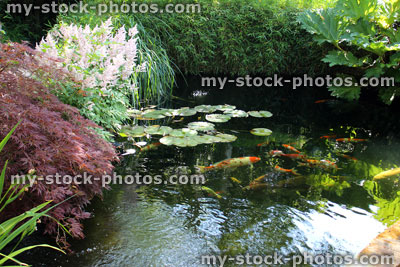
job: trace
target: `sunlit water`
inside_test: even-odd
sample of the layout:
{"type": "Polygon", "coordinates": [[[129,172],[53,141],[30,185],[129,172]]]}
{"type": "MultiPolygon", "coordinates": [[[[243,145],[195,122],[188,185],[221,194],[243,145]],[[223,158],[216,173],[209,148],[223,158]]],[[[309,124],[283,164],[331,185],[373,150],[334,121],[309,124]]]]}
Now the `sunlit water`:
{"type": "MultiPolygon", "coordinates": [[[[388,169],[399,163],[400,146],[395,134],[389,131],[392,126],[378,118],[368,119],[372,113],[357,114],[370,108],[333,101],[315,104],[316,98],[304,92],[288,92],[284,98],[279,94],[272,91],[262,94],[259,88],[226,91],[209,91],[189,90],[187,98],[190,102],[181,101],[172,103],[175,107],[202,104],[233,104],[244,110],[270,110],[275,116],[267,119],[239,118],[217,126],[218,131],[237,135],[238,139],[233,143],[202,145],[192,148],[181,148],[161,146],[156,150],[137,155],[127,155],[117,169],[120,174],[140,173],[153,175],[186,174],[196,173],[195,165],[207,165],[229,158],[245,156],[257,156],[263,159],[252,167],[243,167],[232,170],[206,172],[207,186],[221,193],[222,199],[215,198],[202,191],[199,186],[187,185],[174,186],[157,185],[147,186],[121,185],[106,193],[103,201],[95,201],[93,208],[94,217],[85,224],[86,240],[72,243],[76,254],[68,257],[57,257],[49,266],[201,266],[201,255],[268,255],[276,252],[283,255],[295,255],[305,252],[314,253],[358,254],[380,231],[398,218],[398,214],[390,214],[391,203],[396,197],[397,185],[395,180],[383,181],[379,187],[368,182],[380,170],[388,169]],[[282,144],[290,143],[304,153],[315,158],[335,161],[340,169],[331,171],[297,166],[295,159],[271,158],[268,152],[274,149],[284,150],[282,144]],[[294,177],[289,174],[277,173],[273,167],[277,165],[286,168],[294,168],[306,178],[300,182],[279,186],[279,182],[294,177]],[[350,137],[351,133],[369,141],[358,143],[340,143],[319,138],[324,135],[335,134],[339,137],[350,137]],[[267,174],[267,188],[255,191],[243,189],[252,179],[267,174]],[[270,128],[274,133],[269,137],[258,137],[250,134],[249,130],[256,127],[270,128]],[[335,155],[335,151],[344,151],[358,160],[348,159],[335,155]],[[243,181],[241,185],[232,182],[231,176],[243,181]],[[256,145],[269,140],[265,147],[256,145]]],[[[198,119],[197,115],[170,126],[178,128],[198,119]]],[[[125,149],[132,148],[131,142],[125,142],[125,149]]]]}

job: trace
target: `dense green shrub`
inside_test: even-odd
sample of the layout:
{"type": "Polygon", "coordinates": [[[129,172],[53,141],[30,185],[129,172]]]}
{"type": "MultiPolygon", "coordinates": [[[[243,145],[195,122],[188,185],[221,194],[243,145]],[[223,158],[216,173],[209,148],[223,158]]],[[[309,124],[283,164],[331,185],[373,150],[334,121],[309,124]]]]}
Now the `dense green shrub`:
{"type": "MultiPolygon", "coordinates": [[[[111,173],[113,169],[112,161],[117,160],[115,148],[87,127],[98,128],[99,126],[81,116],[77,109],[62,103],[50,92],[58,88],[48,80],[57,80],[72,79],[69,75],[60,69],[55,68],[56,62],[50,67],[42,66],[37,59],[44,55],[24,45],[13,43],[0,45],[0,139],[4,138],[17,123],[21,122],[0,155],[0,167],[7,161],[5,188],[9,187],[12,175],[24,175],[29,174],[44,178],[48,175],[73,176],[88,174],[99,179],[92,179],[92,183],[48,183],[45,179],[37,181],[15,201],[0,213],[0,222],[4,221],[50,200],[55,204],[60,203],[57,207],[49,211],[49,215],[64,225],[74,238],[83,238],[81,221],[91,215],[83,210],[93,197],[103,195],[102,175],[111,173]],[[65,201],[66,199],[75,194],[77,196],[65,201]]],[[[55,235],[60,234],[59,225],[52,219],[46,217],[41,221],[46,225],[45,232],[55,235]]],[[[58,236],[62,241],[64,237],[58,236]]]]}
{"type": "MultiPolygon", "coordinates": [[[[291,75],[296,74],[314,74],[321,73],[324,65],[320,61],[323,48],[316,45],[312,42],[312,37],[300,28],[295,18],[299,10],[295,5],[289,6],[284,6],[278,1],[210,1],[200,0],[201,8],[201,13],[159,13],[103,14],[104,18],[112,16],[125,23],[132,19],[142,25],[146,33],[151,36],[157,45],[161,44],[167,51],[169,57],[182,71],[189,74],[212,73],[241,74],[269,74],[278,73],[291,75]]],[[[86,23],[90,20],[98,20],[94,14],[69,14],[64,20],[75,22],[79,21],[86,23]]],[[[94,4],[110,2],[107,0],[87,0],[86,3],[94,4]]],[[[161,0],[150,2],[157,3],[161,7],[170,1],[161,0]]],[[[308,1],[298,1],[303,3],[308,1]]],[[[134,1],[138,3],[143,1],[134,1]]]]}
{"type": "MultiPolygon", "coordinates": [[[[329,43],[336,49],[330,51],[323,59],[324,62],[329,63],[330,66],[339,66],[346,68],[351,68],[358,71],[360,76],[367,78],[376,77],[394,77],[396,84],[400,83],[400,32],[398,28],[398,24],[400,20],[400,0],[394,0],[383,1],[373,0],[367,0],[363,1],[353,0],[339,0],[334,8],[330,8],[322,10],[304,12],[299,16],[299,20],[305,29],[314,35],[315,40],[319,43],[329,43]]],[[[351,86],[333,87],[330,88],[332,95],[350,100],[359,99],[362,88],[358,85],[351,86]]],[[[387,104],[391,104],[395,97],[400,95],[400,87],[396,86],[388,87],[380,86],[378,89],[381,100],[387,104]]],[[[345,77],[352,77],[346,74],[345,77]]]]}

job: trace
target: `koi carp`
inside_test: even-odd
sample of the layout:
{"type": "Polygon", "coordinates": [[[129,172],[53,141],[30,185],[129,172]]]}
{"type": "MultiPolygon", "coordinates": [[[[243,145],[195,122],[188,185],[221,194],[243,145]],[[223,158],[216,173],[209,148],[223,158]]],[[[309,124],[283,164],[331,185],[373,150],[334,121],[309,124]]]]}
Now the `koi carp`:
{"type": "Polygon", "coordinates": [[[300,151],[293,147],[288,144],[283,144],[282,146],[289,150],[290,150],[296,153],[302,153],[300,151]]]}
{"type": "Polygon", "coordinates": [[[207,193],[208,193],[209,196],[215,197],[219,199],[223,198],[222,197],[221,195],[216,192],[212,189],[208,187],[204,186],[202,186],[201,189],[203,191],[207,193]]]}
{"type": "Polygon", "coordinates": [[[299,174],[293,169],[286,169],[282,168],[277,165],[276,167],[275,165],[275,170],[281,172],[286,173],[290,173],[297,176],[299,175],[301,174],[299,174]]]}
{"type": "Polygon", "coordinates": [[[280,156],[287,157],[293,159],[306,159],[306,156],[302,154],[283,154],[280,156]]]}
{"type": "Polygon", "coordinates": [[[272,156],[272,157],[279,156],[283,155],[284,153],[280,150],[273,150],[268,153],[272,156]]]}
{"type": "Polygon", "coordinates": [[[338,142],[363,142],[367,141],[367,139],[363,139],[349,138],[340,138],[335,140],[338,142]]]}
{"type": "Polygon", "coordinates": [[[156,149],[157,147],[161,145],[161,143],[159,142],[155,142],[157,143],[153,143],[146,146],[142,148],[141,148],[140,152],[145,152],[147,151],[156,149]]]}
{"type": "Polygon", "coordinates": [[[373,179],[373,180],[377,180],[382,179],[396,175],[400,174],[400,168],[396,168],[394,169],[388,170],[380,173],[374,176],[373,179]]]}
{"type": "Polygon", "coordinates": [[[195,167],[199,168],[200,172],[203,172],[211,170],[220,169],[234,168],[242,166],[250,165],[257,162],[261,160],[259,157],[241,157],[237,158],[233,158],[224,160],[211,165],[212,166],[197,166],[195,167]]]}

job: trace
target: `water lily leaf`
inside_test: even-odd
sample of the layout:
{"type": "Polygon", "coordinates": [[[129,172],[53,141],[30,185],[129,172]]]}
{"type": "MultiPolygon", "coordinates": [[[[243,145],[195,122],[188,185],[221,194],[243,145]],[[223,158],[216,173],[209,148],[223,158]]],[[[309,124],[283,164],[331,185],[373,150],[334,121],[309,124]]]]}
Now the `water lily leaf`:
{"type": "Polygon", "coordinates": [[[237,136],[232,135],[228,134],[224,134],[220,133],[221,134],[217,134],[215,137],[219,138],[221,140],[218,142],[225,142],[223,143],[234,142],[237,138],[237,136]]]}
{"type": "Polygon", "coordinates": [[[250,131],[251,133],[252,134],[258,136],[268,136],[272,134],[272,131],[266,128],[255,128],[250,131]]]}
{"type": "Polygon", "coordinates": [[[121,128],[120,134],[122,137],[121,133],[125,135],[125,136],[136,137],[141,137],[146,135],[146,133],[144,131],[144,127],[142,126],[125,126],[121,128]]]}
{"type": "Polygon", "coordinates": [[[160,128],[160,125],[152,125],[145,128],[145,133],[152,135],[157,134],[160,128]]]}
{"type": "Polygon", "coordinates": [[[174,111],[174,115],[177,116],[192,116],[196,114],[198,112],[194,109],[191,109],[187,107],[185,107],[174,111]]]}
{"type": "Polygon", "coordinates": [[[198,121],[200,122],[192,122],[188,124],[188,127],[191,129],[199,131],[209,131],[214,130],[214,126],[216,125],[212,124],[213,123],[198,121]]]}
{"type": "Polygon", "coordinates": [[[160,142],[163,144],[168,146],[173,145],[181,147],[191,147],[195,146],[199,144],[194,137],[190,136],[175,137],[173,136],[166,136],[162,138],[161,137],[160,142]]]}
{"type": "Polygon", "coordinates": [[[224,111],[224,114],[228,115],[232,117],[248,117],[248,113],[242,110],[228,110],[224,111]]]}
{"type": "Polygon", "coordinates": [[[265,118],[272,117],[273,114],[271,112],[267,111],[249,111],[248,114],[253,117],[261,118],[265,118]]]}
{"type": "Polygon", "coordinates": [[[212,113],[216,111],[217,109],[217,107],[216,106],[208,105],[200,105],[193,108],[198,112],[203,113],[212,113]]]}
{"type": "Polygon", "coordinates": [[[135,109],[131,109],[127,110],[127,112],[130,117],[137,117],[142,115],[142,111],[135,109]]]}
{"type": "Polygon", "coordinates": [[[152,134],[155,135],[167,135],[174,130],[170,127],[166,126],[161,126],[157,132],[157,133],[152,134]]]}
{"type": "Polygon", "coordinates": [[[197,131],[189,128],[183,128],[181,129],[175,129],[171,132],[169,134],[170,136],[177,137],[194,136],[198,135],[197,134],[197,131]]]}
{"type": "Polygon", "coordinates": [[[192,137],[200,144],[210,144],[214,143],[221,142],[221,139],[215,136],[209,135],[200,135],[202,136],[198,136],[192,137]]]}
{"type": "Polygon", "coordinates": [[[170,117],[174,116],[174,114],[176,110],[174,109],[160,109],[160,113],[161,111],[164,116],[168,116],[170,117]]]}
{"type": "Polygon", "coordinates": [[[231,118],[230,116],[222,114],[210,114],[206,115],[206,120],[210,121],[211,122],[221,123],[229,121],[231,118]]]}
{"type": "Polygon", "coordinates": [[[236,106],[230,105],[224,104],[226,105],[221,105],[217,106],[217,109],[221,111],[235,110],[236,108],[236,106]]]}
{"type": "Polygon", "coordinates": [[[148,110],[144,112],[143,111],[142,117],[148,119],[161,119],[166,117],[163,112],[164,111],[158,110],[148,110]]]}

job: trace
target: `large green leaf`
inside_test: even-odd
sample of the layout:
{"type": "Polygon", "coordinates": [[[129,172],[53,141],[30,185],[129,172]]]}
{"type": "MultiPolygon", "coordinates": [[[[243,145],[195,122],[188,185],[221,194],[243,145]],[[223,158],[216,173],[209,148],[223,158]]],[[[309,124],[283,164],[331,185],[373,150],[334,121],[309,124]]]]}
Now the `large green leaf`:
{"type": "Polygon", "coordinates": [[[354,56],[352,52],[346,52],[338,50],[332,50],[321,60],[324,62],[329,63],[330,68],[331,67],[337,65],[342,65],[352,67],[360,67],[364,65],[364,64],[368,62],[368,57],[358,58],[354,56]]]}
{"type": "Polygon", "coordinates": [[[331,95],[336,97],[345,99],[350,101],[357,100],[359,99],[361,91],[361,88],[358,86],[352,86],[346,87],[344,86],[340,87],[336,87],[332,86],[333,87],[329,87],[329,91],[331,91],[331,95]]]}

